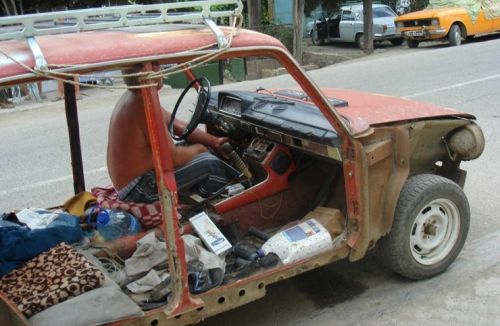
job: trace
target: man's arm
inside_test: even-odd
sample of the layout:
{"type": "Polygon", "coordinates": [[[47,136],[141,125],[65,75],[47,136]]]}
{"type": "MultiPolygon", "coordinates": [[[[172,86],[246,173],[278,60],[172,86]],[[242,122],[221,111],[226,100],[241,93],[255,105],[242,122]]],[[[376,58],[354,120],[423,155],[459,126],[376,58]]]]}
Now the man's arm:
{"type": "MultiPolygon", "coordinates": [[[[224,154],[220,147],[223,143],[227,142],[228,139],[224,137],[216,137],[196,128],[190,135],[188,138],[188,142],[195,144],[201,144],[207,147],[211,148],[216,151],[220,154],[224,154]]],[[[180,134],[186,129],[187,123],[178,119],[175,119],[174,124],[174,134],[180,134]]],[[[164,109],[165,122],[168,127],[171,117],[171,113],[164,109]]]]}
{"type": "Polygon", "coordinates": [[[197,155],[208,150],[204,145],[198,144],[194,144],[187,146],[174,146],[173,161],[175,167],[179,167],[184,165],[193,159],[197,155]]]}

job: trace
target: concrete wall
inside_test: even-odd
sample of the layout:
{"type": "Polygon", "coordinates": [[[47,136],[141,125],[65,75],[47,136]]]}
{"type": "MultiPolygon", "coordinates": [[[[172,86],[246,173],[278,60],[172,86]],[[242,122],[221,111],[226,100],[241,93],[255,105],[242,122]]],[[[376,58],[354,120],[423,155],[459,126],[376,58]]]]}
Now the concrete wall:
{"type": "Polygon", "coordinates": [[[293,24],[293,0],[274,0],[274,6],[273,10],[274,14],[274,19],[276,23],[281,24],[293,24]]]}

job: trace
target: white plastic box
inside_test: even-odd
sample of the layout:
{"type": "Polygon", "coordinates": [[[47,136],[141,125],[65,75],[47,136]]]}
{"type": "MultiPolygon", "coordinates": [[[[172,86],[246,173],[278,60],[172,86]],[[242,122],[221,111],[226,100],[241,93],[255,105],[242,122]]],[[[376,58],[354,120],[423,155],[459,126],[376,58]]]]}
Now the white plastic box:
{"type": "Polygon", "coordinates": [[[202,212],[190,218],[190,222],[198,235],[209,250],[218,255],[222,255],[229,251],[233,247],[230,243],[222,233],[211,220],[205,212],[202,212]]]}

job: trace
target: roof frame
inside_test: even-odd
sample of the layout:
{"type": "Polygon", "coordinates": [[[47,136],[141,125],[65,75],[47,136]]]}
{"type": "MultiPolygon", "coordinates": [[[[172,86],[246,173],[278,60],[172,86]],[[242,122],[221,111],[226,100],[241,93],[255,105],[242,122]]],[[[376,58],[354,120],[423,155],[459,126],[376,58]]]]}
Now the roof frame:
{"type": "Polygon", "coordinates": [[[205,23],[215,35],[219,48],[225,48],[229,43],[222,32],[213,19],[226,18],[232,19],[235,14],[241,14],[243,7],[241,0],[203,0],[195,1],[146,5],[134,5],[72,10],[35,14],[4,17],[0,18],[0,40],[19,39],[25,38],[35,58],[36,69],[47,69],[47,64],[42,51],[34,36],[100,30],[107,29],[170,23],[178,22],[205,23]],[[215,6],[228,5],[235,9],[220,10],[215,6]],[[180,12],[177,10],[186,10],[180,12]]]}
{"type": "Polygon", "coordinates": [[[0,40],[15,39],[44,35],[87,31],[134,26],[140,26],[178,22],[200,23],[208,19],[230,17],[235,14],[241,14],[243,7],[241,0],[203,0],[183,2],[154,4],[150,5],[135,5],[95,8],[13,16],[0,17],[0,29],[2,29],[0,40]],[[216,10],[218,5],[232,5],[235,9],[227,10],[216,10]],[[186,10],[181,12],[176,10],[186,10]]]}

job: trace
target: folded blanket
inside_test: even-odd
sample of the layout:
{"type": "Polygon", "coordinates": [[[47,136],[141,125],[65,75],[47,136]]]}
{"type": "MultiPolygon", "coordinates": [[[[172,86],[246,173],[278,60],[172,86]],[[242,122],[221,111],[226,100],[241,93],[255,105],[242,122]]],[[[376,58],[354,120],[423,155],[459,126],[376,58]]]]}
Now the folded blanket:
{"type": "Polygon", "coordinates": [[[0,290],[28,317],[33,315],[51,306],[88,291],[101,286],[104,281],[104,274],[95,267],[84,257],[69,245],[62,243],[41,254],[26,263],[21,267],[3,276],[0,280],[0,290]]]}

